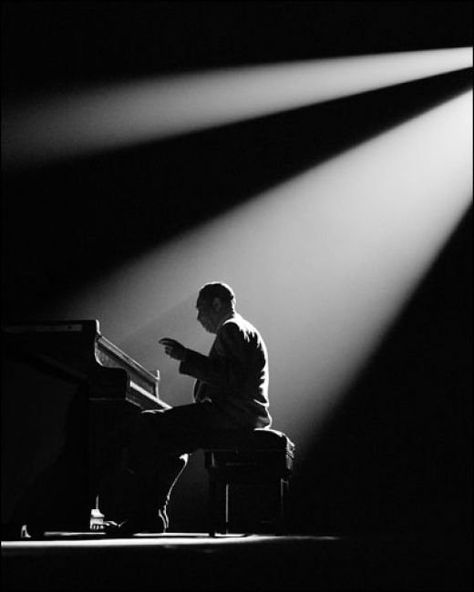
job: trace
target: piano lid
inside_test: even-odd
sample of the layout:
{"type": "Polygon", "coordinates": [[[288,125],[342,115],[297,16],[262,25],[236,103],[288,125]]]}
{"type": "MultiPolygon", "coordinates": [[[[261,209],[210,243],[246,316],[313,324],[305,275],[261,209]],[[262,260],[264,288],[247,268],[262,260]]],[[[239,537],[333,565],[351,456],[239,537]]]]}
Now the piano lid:
{"type": "Polygon", "coordinates": [[[140,399],[146,398],[149,403],[156,403],[158,408],[169,408],[167,404],[160,400],[158,387],[159,376],[146,369],[100,333],[100,325],[98,320],[69,320],[65,321],[26,322],[11,324],[1,329],[13,349],[30,357],[79,379],[87,380],[97,367],[110,368],[121,368],[127,372],[128,382],[126,398],[138,404],[140,399]]]}

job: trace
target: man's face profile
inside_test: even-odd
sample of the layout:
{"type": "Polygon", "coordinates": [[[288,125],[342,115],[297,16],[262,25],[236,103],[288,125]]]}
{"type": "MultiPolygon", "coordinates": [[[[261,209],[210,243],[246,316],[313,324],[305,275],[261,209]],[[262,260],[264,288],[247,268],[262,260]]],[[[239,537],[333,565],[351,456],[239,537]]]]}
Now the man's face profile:
{"type": "Polygon", "coordinates": [[[217,325],[216,320],[216,313],[213,309],[212,304],[209,300],[198,299],[196,306],[198,311],[197,318],[198,322],[202,325],[205,330],[209,332],[214,332],[217,325]]]}

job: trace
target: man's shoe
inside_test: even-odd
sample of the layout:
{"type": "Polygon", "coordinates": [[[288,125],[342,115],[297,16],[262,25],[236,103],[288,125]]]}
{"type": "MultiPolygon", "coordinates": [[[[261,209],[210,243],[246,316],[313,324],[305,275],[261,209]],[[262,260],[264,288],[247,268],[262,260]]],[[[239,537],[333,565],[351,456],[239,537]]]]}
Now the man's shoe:
{"type": "Polygon", "coordinates": [[[146,520],[142,518],[131,518],[119,523],[112,521],[104,521],[103,530],[106,536],[115,537],[126,537],[141,533],[145,534],[161,534],[165,532],[169,524],[169,521],[165,511],[164,514],[160,511],[157,516],[146,520]]]}

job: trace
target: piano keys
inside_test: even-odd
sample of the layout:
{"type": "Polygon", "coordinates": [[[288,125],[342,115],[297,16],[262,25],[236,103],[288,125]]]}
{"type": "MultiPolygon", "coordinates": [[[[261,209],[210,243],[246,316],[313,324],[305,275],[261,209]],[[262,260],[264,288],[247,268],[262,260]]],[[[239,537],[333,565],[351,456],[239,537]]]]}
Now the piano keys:
{"type": "Polygon", "coordinates": [[[144,368],[107,339],[100,334],[99,320],[86,320],[84,321],[63,321],[9,325],[3,329],[5,352],[10,358],[22,359],[27,364],[41,366],[46,373],[66,376],[78,382],[88,383],[90,388],[89,395],[92,399],[111,399],[123,398],[143,409],[164,409],[169,406],[159,398],[159,378],[144,368]]]}
{"type": "MultiPolygon", "coordinates": [[[[42,481],[43,495],[51,498],[51,508],[62,497],[79,499],[75,513],[83,529],[96,495],[98,458],[106,440],[117,426],[142,410],[170,408],[159,396],[159,376],[147,370],[101,334],[99,322],[94,320],[12,323],[3,328],[2,387],[2,525],[21,519],[24,506],[23,499],[29,490],[38,488],[37,483],[42,481]],[[44,477],[51,472],[55,473],[54,479],[44,477]]],[[[42,511],[46,521],[51,520],[50,509],[42,511]]]]}

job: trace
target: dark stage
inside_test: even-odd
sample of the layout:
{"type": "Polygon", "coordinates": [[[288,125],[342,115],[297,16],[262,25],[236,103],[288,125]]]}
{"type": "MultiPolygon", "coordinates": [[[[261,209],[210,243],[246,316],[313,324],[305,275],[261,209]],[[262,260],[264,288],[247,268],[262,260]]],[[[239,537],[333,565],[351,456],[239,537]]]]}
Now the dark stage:
{"type": "MultiPolygon", "coordinates": [[[[298,89],[299,78],[250,87],[252,68],[391,53],[449,50],[472,47],[472,3],[452,1],[126,2],[2,2],[2,328],[16,323],[98,319],[103,335],[155,376],[160,371],[160,399],[173,406],[188,403],[192,384],[177,375],[176,364],[163,356],[157,340],[170,335],[203,352],[211,345],[196,323],[195,296],[203,282],[221,280],[235,286],[238,305],[258,325],[268,344],[270,361],[270,403],[274,429],[284,431],[296,445],[294,471],[288,496],[288,535],[257,534],[207,537],[207,476],[201,451],[193,455],[170,501],[170,533],[110,540],[101,534],[49,533],[45,538],[2,541],[3,585],[10,590],[218,590],[467,590],[471,588],[472,404],[471,278],[472,180],[465,163],[472,153],[465,138],[473,123],[456,120],[472,86],[472,62],[442,67],[443,53],[417,75],[396,78],[397,62],[376,71],[386,82],[267,108],[281,93],[298,89]],[[155,83],[162,94],[164,121],[146,120],[149,96],[133,94],[155,83]],[[69,115],[35,126],[42,102],[52,95],[69,115]],[[205,72],[229,75],[213,105],[205,72]],[[83,123],[68,128],[77,96],[83,123]],[[122,112],[117,89],[130,99],[130,112],[122,112]],[[408,277],[412,283],[404,292],[396,289],[408,277]],[[406,150],[391,151],[401,137],[406,150]],[[370,348],[365,342],[372,333],[378,337],[370,348]],[[97,122],[90,115],[103,103],[97,122]],[[95,89],[91,103],[81,103],[95,89]]],[[[58,423],[66,405],[60,377],[50,398],[58,403],[57,422],[32,392],[46,392],[49,387],[23,388],[15,422],[2,422],[2,523],[8,522],[19,494],[60,440],[58,423]]],[[[339,85],[369,73],[362,62],[350,62],[339,85]]],[[[2,413],[11,406],[2,392],[2,413]]]]}
{"type": "Polygon", "coordinates": [[[173,533],[151,537],[136,535],[133,539],[101,540],[100,535],[80,539],[78,535],[63,533],[41,541],[3,542],[3,571],[4,585],[13,590],[277,590],[421,590],[466,589],[470,559],[465,542],[456,538],[448,539],[434,535],[430,537],[367,537],[293,536],[277,537],[258,535],[230,535],[210,538],[205,535],[173,533]]]}

